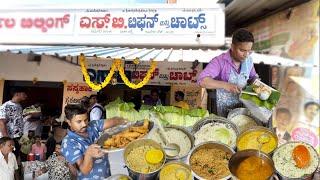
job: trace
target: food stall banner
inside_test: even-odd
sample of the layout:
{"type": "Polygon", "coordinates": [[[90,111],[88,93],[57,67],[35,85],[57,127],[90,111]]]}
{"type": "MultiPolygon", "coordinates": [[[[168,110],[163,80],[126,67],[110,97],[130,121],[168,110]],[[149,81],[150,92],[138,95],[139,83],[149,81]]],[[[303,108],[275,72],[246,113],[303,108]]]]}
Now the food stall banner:
{"type": "MultiPolygon", "coordinates": [[[[195,84],[198,76],[202,69],[202,63],[188,62],[170,62],[162,61],[157,63],[157,68],[153,73],[151,78],[147,85],[160,85],[164,86],[177,85],[190,85],[195,84]]],[[[111,59],[101,58],[87,58],[87,69],[92,81],[99,82],[97,83],[103,82],[105,78],[108,74],[110,68],[113,61],[111,59]]],[[[150,67],[150,62],[142,61],[137,65],[130,61],[125,61],[125,71],[128,78],[132,82],[136,83],[141,81],[146,75],[146,73],[150,67]]],[[[119,74],[116,73],[114,76],[117,80],[117,83],[122,83],[122,81],[119,74]]]]}
{"type": "Polygon", "coordinates": [[[173,46],[189,46],[206,47],[210,46],[215,47],[224,45],[225,41],[225,18],[223,5],[213,3],[212,5],[199,5],[183,7],[176,5],[169,4],[149,5],[137,5],[128,7],[122,6],[94,7],[90,6],[86,7],[41,7],[20,8],[14,7],[7,9],[0,9],[0,43],[31,44],[74,44],[111,45],[140,45],[173,46]]]}
{"type": "Polygon", "coordinates": [[[67,104],[71,104],[80,103],[81,98],[85,96],[89,96],[93,94],[96,94],[96,92],[92,91],[90,87],[85,83],[81,82],[67,82],[65,83],[64,83],[63,102],[63,109],[67,104]]]}

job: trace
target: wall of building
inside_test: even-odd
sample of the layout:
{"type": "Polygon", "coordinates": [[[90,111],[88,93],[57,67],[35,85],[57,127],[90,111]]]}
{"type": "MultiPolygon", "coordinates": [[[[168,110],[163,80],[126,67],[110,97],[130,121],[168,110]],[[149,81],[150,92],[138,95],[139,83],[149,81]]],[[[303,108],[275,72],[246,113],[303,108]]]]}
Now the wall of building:
{"type": "Polygon", "coordinates": [[[0,53],[0,78],[7,80],[20,80],[31,81],[35,79],[35,78],[39,81],[48,81],[61,82],[64,80],[71,82],[82,82],[82,79],[80,67],[63,60],[61,60],[55,57],[47,56],[41,56],[41,62],[28,61],[28,55],[24,54],[0,53]]]}

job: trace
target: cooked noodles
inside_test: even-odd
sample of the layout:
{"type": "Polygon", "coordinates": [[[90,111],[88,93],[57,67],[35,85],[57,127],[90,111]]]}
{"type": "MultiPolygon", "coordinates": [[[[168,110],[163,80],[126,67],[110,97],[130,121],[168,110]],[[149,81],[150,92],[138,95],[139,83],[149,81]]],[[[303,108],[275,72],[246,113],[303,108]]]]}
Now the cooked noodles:
{"type": "Polygon", "coordinates": [[[231,174],[228,168],[228,162],[231,156],[231,154],[220,149],[214,148],[203,148],[198,150],[194,153],[193,154],[190,159],[190,164],[193,171],[199,176],[205,179],[211,180],[220,179],[226,177],[231,174]]]}

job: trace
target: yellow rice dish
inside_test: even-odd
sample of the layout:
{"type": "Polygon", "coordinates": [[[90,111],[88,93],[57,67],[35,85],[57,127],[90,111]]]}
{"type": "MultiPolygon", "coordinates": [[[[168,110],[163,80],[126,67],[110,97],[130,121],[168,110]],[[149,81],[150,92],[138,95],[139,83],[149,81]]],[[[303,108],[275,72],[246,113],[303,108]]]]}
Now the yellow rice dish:
{"type": "Polygon", "coordinates": [[[273,151],[273,150],[277,148],[277,143],[278,145],[277,139],[270,133],[264,130],[256,130],[258,131],[253,131],[243,134],[245,135],[240,136],[238,141],[237,143],[237,147],[239,151],[249,149],[254,149],[259,150],[260,145],[261,147],[261,151],[265,153],[269,153],[273,151]],[[258,142],[259,137],[264,137],[262,136],[266,135],[269,137],[267,141],[262,144],[258,142]]]}
{"type": "Polygon", "coordinates": [[[151,172],[153,172],[157,170],[161,167],[163,163],[163,158],[159,163],[153,164],[152,162],[152,164],[147,162],[146,157],[147,152],[151,150],[159,150],[151,146],[145,145],[144,146],[140,146],[131,150],[128,154],[126,160],[129,167],[131,169],[136,172],[147,174],[151,172]]]}
{"type": "Polygon", "coordinates": [[[184,166],[180,164],[176,163],[172,163],[172,164],[165,165],[160,172],[159,180],[192,180],[192,177],[191,170],[184,166]]]}

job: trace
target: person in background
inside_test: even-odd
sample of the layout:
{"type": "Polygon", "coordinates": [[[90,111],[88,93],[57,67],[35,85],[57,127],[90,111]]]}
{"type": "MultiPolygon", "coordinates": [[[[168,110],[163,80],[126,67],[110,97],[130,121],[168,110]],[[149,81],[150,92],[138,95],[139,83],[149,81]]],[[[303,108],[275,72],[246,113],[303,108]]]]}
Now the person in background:
{"type": "Polygon", "coordinates": [[[40,161],[44,161],[45,160],[45,156],[47,151],[47,149],[45,145],[45,144],[42,143],[41,140],[40,136],[35,136],[35,144],[32,145],[32,148],[31,153],[36,154],[34,155],[39,154],[40,156],[40,161]]]}
{"type": "Polygon", "coordinates": [[[84,96],[80,99],[80,103],[84,108],[89,110],[90,106],[90,101],[89,103],[90,99],[88,96],[84,96]]]}
{"type": "Polygon", "coordinates": [[[89,99],[90,106],[89,115],[89,119],[90,121],[94,120],[98,120],[105,119],[106,117],[106,112],[104,108],[101,103],[102,102],[102,98],[100,94],[96,94],[98,95],[91,95],[89,99]]]}
{"type": "Polygon", "coordinates": [[[226,52],[212,59],[210,62],[200,74],[198,77],[198,84],[202,87],[208,89],[216,89],[216,94],[217,114],[220,116],[226,117],[228,113],[228,110],[243,106],[239,99],[239,94],[242,88],[246,86],[248,81],[252,82],[258,77],[253,65],[253,61],[250,55],[254,41],[254,38],[251,32],[250,32],[245,29],[238,29],[233,33],[232,40],[231,48],[226,52]]]}
{"type": "Polygon", "coordinates": [[[34,142],[34,135],[35,135],[34,131],[31,131],[31,130],[26,134],[25,134],[20,138],[19,142],[21,146],[20,151],[20,157],[22,162],[27,161],[27,157],[28,155],[31,151],[32,145],[34,142]]]}
{"type": "Polygon", "coordinates": [[[66,160],[61,154],[61,145],[60,143],[56,143],[55,146],[55,150],[51,156],[46,160],[45,165],[45,169],[43,169],[44,172],[48,172],[48,179],[51,180],[70,180],[77,175],[77,170],[69,163],[66,160]]]}
{"type": "MultiPolygon", "coordinates": [[[[32,131],[36,131],[37,127],[40,126],[41,122],[40,123],[42,114],[40,104],[37,104],[30,106],[24,109],[23,112],[23,117],[24,115],[23,122],[24,122],[23,129],[23,134],[27,134],[30,130],[32,131]]],[[[38,135],[37,132],[36,135],[38,135]]]]}
{"type": "Polygon", "coordinates": [[[15,146],[14,145],[14,141],[9,137],[3,137],[1,138],[0,139],[0,179],[3,180],[18,180],[20,179],[18,173],[18,166],[17,162],[16,157],[12,152],[15,146]]]}
{"type": "Polygon", "coordinates": [[[55,148],[56,144],[56,141],[54,137],[54,131],[50,131],[52,132],[49,132],[49,136],[46,142],[46,146],[47,150],[46,154],[46,158],[50,158],[48,157],[50,156],[55,152],[56,146],[55,148]]]}
{"type": "Polygon", "coordinates": [[[150,95],[144,95],[142,100],[142,104],[145,105],[146,105],[150,106],[152,103],[152,99],[150,95]]]}
{"type": "Polygon", "coordinates": [[[27,95],[26,90],[20,88],[16,88],[13,93],[13,95],[12,99],[6,102],[0,106],[0,137],[8,136],[8,137],[12,138],[15,143],[15,148],[14,153],[18,159],[20,151],[20,147],[19,140],[20,138],[23,134],[23,125],[22,108],[20,104],[22,102],[26,100],[27,99],[27,95]]]}
{"type": "Polygon", "coordinates": [[[278,137],[280,144],[282,144],[286,142],[291,140],[290,130],[289,129],[291,126],[292,115],[290,111],[288,109],[284,108],[278,108],[277,110],[276,108],[275,125],[274,129],[278,137]]]}
{"type": "Polygon", "coordinates": [[[157,90],[153,89],[152,91],[151,89],[151,106],[153,106],[162,105],[161,101],[159,97],[159,92],[157,90]]]}
{"type": "Polygon", "coordinates": [[[190,109],[188,103],[184,101],[184,93],[181,91],[176,91],[175,94],[175,103],[172,105],[174,106],[185,109],[190,109]]]}
{"type": "Polygon", "coordinates": [[[68,104],[64,109],[67,121],[70,127],[67,134],[62,142],[62,147],[61,152],[68,162],[74,166],[78,170],[78,175],[77,179],[103,179],[110,176],[110,167],[107,154],[104,153],[99,145],[94,143],[99,137],[99,133],[103,132],[106,129],[119,125],[126,123],[125,119],[116,117],[104,120],[102,119],[88,122],[88,115],[86,109],[80,105],[76,104],[68,104]]]}

